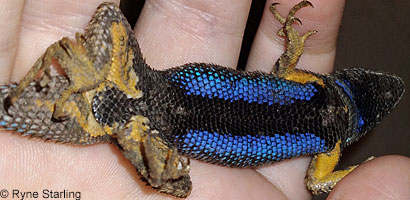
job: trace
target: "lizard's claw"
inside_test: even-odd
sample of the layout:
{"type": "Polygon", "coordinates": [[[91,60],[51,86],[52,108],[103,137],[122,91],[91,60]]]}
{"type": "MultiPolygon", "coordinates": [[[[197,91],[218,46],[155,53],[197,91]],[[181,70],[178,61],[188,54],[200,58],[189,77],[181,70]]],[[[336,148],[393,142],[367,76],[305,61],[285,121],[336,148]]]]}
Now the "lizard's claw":
{"type": "Polygon", "coordinates": [[[291,19],[286,22],[292,24],[296,21],[299,22],[300,25],[302,25],[302,22],[299,18],[295,17],[291,17],[293,18],[289,18],[291,19]]]}
{"type": "Polygon", "coordinates": [[[9,109],[14,103],[17,99],[17,97],[14,97],[10,95],[4,100],[4,108],[8,115],[12,116],[8,111],[9,109]]]}

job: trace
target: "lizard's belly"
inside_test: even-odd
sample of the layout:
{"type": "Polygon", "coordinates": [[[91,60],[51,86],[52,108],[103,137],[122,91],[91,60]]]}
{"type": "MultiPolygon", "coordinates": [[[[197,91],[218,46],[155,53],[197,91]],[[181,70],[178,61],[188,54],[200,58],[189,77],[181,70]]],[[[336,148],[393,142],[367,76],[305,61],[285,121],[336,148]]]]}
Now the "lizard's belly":
{"type": "Polygon", "coordinates": [[[163,89],[153,89],[145,88],[143,97],[139,99],[132,99],[116,88],[107,88],[95,96],[92,105],[95,118],[102,125],[112,127],[117,123],[120,127],[128,122],[132,116],[139,115],[146,117],[149,121],[150,130],[157,130],[159,136],[170,146],[176,146],[179,152],[190,157],[208,162],[237,167],[248,167],[261,165],[299,156],[326,152],[332,149],[338,140],[342,139],[348,128],[348,116],[345,108],[337,93],[328,88],[315,83],[304,84],[275,77],[268,74],[239,72],[234,73],[225,68],[203,68],[195,66],[178,69],[173,69],[164,77],[169,81],[158,85],[169,85],[163,89]]]}
{"type": "Polygon", "coordinates": [[[170,75],[172,82],[182,96],[181,106],[187,113],[174,131],[173,136],[177,137],[175,143],[182,154],[208,162],[237,167],[257,166],[266,163],[276,162],[284,159],[329,151],[346,131],[347,117],[342,101],[327,88],[315,83],[303,84],[263,74],[254,75],[250,73],[233,73],[224,69],[201,68],[201,66],[191,66],[174,72],[170,75]],[[200,71],[200,76],[195,76],[195,70],[200,71]]]}

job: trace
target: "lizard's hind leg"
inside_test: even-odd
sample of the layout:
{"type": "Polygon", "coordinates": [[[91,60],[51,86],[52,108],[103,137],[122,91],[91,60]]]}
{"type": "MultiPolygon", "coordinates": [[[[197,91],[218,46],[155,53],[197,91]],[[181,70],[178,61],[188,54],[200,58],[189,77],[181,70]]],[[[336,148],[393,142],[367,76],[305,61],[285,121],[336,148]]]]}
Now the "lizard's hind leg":
{"type": "Polygon", "coordinates": [[[153,188],[161,192],[170,194],[174,196],[183,198],[188,196],[192,189],[192,184],[189,175],[189,158],[187,161],[180,156],[176,148],[169,147],[159,136],[159,132],[156,130],[151,130],[149,126],[149,119],[142,116],[134,116],[129,124],[128,124],[117,134],[118,140],[118,146],[126,158],[130,161],[141,176],[141,179],[147,183],[153,188]]]}
{"type": "Polygon", "coordinates": [[[93,66],[92,61],[88,58],[86,49],[83,45],[83,39],[81,35],[77,33],[75,42],[67,38],[64,38],[48,47],[44,54],[38,59],[30,70],[17,87],[10,94],[6,105],[12,105],[17,100],[24,90],[36,77],[40,71],[44,71],[47,75],[50,69],[50,65],[53,59],[57,60],[65,72],[70,83],[68,87],[60,94],[60,98],[55,103],[55,109],[53,114],[53,118],[61,120],[66,116],[63,112],[64,104],[71,95],[72,93],[91,89],[103,81],[107,73],[105,70],[97,71],[93,66]]]}
{"type": "MultiPolygon", "coordinates": [[[[133,53],[139,53],[130,49],[131,44],[135,43],[131,28],[122,14],[119,8],[113,3],[103,3],[97,9],[84,34],[76,33],[75,40],[64,38],[48,47],[45,53],[36,61],[34,65],[15,90],[10,93],[8,100],[4,102],[6,111],[17,100],[24,90],[36,77],[41,70],[48,74],[52,60],[56,59],[63,69],[70,84],[64,91],[60,93],[60,97],[55,103],[53,118],[59,120],[63,120],[67,118],[67,113],[64,113],[63,108],[66,101],[73,93],[80,92],[84,92],[95,88],[106,79],[113,68],[117,71],[121,70],[126,71],[133,63],[126,58],[132,57],[133,53]]],[[[46,85],[46,80],[40,82],[40,85],[46,85]]],[[[113,77],[121,80],[122,77],[113,77]]]]}
{"type": "MultiPolygon", "coordinates": [[[[24,90],[35,78],[40,71],[44,70],[45,74],[49,76],[50,66],[52,60],[52,56],[54,53],[58,48],[58,42],[55,42],[55,43],[48,47],[45,53],[37,59],[34,65],[20,82],[16,88],[11,91],[10,92],[8,97],[5,102],[5,110],[7,111],[10,106],[15,103],[18,98],[20,97],[24,90]]],[[[40,85],[47,85],[47,83],[43,83],[40,85]]]]}

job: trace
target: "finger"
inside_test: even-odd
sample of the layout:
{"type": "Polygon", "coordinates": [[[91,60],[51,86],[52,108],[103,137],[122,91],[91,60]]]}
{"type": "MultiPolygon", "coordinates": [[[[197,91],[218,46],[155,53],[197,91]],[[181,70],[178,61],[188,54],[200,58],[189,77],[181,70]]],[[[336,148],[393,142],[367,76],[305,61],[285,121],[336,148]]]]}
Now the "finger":
{"type": "Polygon", "coordinates": [[[271,166],[262,167],[256,170],[272,184],[281,190],[287,199],[311,199],[311,193],[307,191],[304,179],[307,169],[310,158],[306,156],[280,162],[271,166]]]}
{"type": "MultiPolygon", "coordinates": [[[[310,30],[318,30],[318,32],[307,39],[305,46],[305,50],[299,62],[298,67],[317,72],[329,72],[332,70],[336,49],[336,41],[342,17],[344,5],[344,0],[332,1],[319,0],[312,2],[315,8],[307,7],[303,8],[295,14],[303,23],[303,25],[296,24],[292,25],[302,34],[310,30]]],[[[247,70],[262,70],[267,72],[271,71],[276,60],[284,52],[284,40],[275,34],[283,26],[276,20],[275,20],[268,7],[274,2],[278,2],[277,9],[282,16],[286,17],[291,7],[300,2],[300,0],[292,0],[288,1],[278,0],[272,0],[267,2],[263,16],[252,47],[247,66],[247,70]]]]}
{"type": "Polygon", "coordinates": [[[144,187],[145,184],[135,185],[138,177],[130,176],[130,171],[123,167],[131,164],[123,158],[118,156],[122,153],[112,145],[77,146],[58,144],[31,139],[13,134],[1,132],[0,137],[1,144],[0,149],[2,156],[0,162],[0,167],[1,173],[0,184],[6,188],[12,188],[19,191],[34,191],[43,195],[45,190],[54,192],[52,196],[59,194],[78,193],[70,195],[72,199],[140,199],[138,195],[132,196],[128,192],[134,190],[138,187],[144,187]]]}
{"type": "Polygon", "coordinates": [[[192,194],[190,197],[194,199],[198,197],[202,199],[236,199],[240,200],[257,199],[287,199],[285,194],[269,182],[263,177],[259,175],[252,169],[239,169],[223,167],[209,164],[204,164],[200,162],[193,162],[192,165],[191,175],[193,184],[193,189],[192,194]]]}
{"type": "Polygon", "coordinates": [[[410,199],[410,158],[402,156],[383,156],[362,164],[339,182],[329,196],[328,199],[410,199]]]}
{"type": "Polygon", "coordinates": [[[188,62],[199,62],[216,63],[225,66],[231,67],[236,66],[240,50],[244,30],[250,6],[250,0],[241,1],[227,0],[209,1],[211,0],[195,0],[191,1],[177,0],[168,1],[162,0],[153,0],[146,2],[135,30],[144,55],[148,64],[157,69],[162,69],[176,66],[184,64],[188,62]]]}
{"type": "Polygon", "coordinates": [[[25,5],[21,27],[20,39],[17,50],[16,61],[12,73],[12,80],[20,80],[31,67],[39,56],[44,53],[45,49],[51,44],[62,38],[63,36],[74,37],[75,32],[83,32],[86,25],[90,19],[96,8],[100,3],[104,2],[104,0],[93,0],[89,1],[79,0],[68,1],[52,0],[27,0],[25,5]]]}
{"type": "Polygon", "coordinates": [[[19,39],[20,27],[23,10],[24,4],[24,0],[3,0],[0,5],[0,41],[0,83],[2,84],[9,81],[12,66],[14,62],[15,57],[18,43],[19,39]]]}

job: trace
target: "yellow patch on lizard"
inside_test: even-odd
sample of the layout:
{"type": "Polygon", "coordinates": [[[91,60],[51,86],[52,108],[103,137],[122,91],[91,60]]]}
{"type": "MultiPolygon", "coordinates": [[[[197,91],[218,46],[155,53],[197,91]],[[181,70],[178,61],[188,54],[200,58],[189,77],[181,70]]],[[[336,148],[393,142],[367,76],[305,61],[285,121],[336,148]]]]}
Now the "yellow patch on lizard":
{"type": "Polygon", "coordinates": [[[111,69],[107,77],[107,80],[112,81],[116,86],[119,89],[128,95],[133,98],[139,98],[143,95],[142,91],[135,89],[135,85],[136,85],[138,81],[138,77],[132,68],[133,63],[134,53],[131,48],[127,48],[128,35],[125,28],[123,24],[114,22],[111,27],[111,36],[113,41],[111,61],[111,69]]]}
{"type": "Polygon", "coordinates": [[[352,171],[357,167],[357,165],[348,167],[347,169],[334,171],[335,168],[339,161],[341,154],[341,140],[339,140],[331,152],[318,154],[314,156],[309,167],[306,179],[306,184],[309,190],[311,190],[313,194],[319,194],[323,192],[328,192],[344,177],[352,171]]]}
{"type": "Polygon", "coordinates": [[[130,127],[132,128],[132,132],[131,133],[128,137],[129,137],[128,139],[132,138],[135,141],[143,141],[143,139],[142,138],[146,136],[146,134],[149,129],[148,122],[149,124],[149,119],[145,117],[140,115],[132,116],[130,120],[133,121],[126,127],[130,127]]]}
{"type": "Polygon", "coordinates": [[[145,117],[140,115],[137,115],[130,118],[131,122],[125,126],[125,129],[131,129],[131,131],[128,136],[123,139],[125,139],[123,145],[124,148],[130,150],[137,150],[134,148],[139,148],[134,144],[145,143],[148,141],[153,145],[154,145],[156,149],[163,151],[161,152],[166,152],[171,151],[171,150],[158,135],[159,132],[156,130],[150,130],[149,123],[149,119],[145,117]]]}
{"type": "Polygon", "coordinates": [[[292,72],[285,73],[283,77],[284,78],[287,80],[293,81],[304,84],[307,83],[311,83],[315,82],[324,87],[325,85],[325,84],[322,79],[312,74],[304,72],[300,70],[288,70],[292,72]]]}

